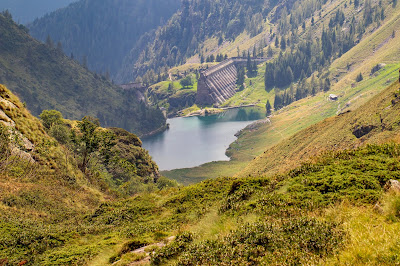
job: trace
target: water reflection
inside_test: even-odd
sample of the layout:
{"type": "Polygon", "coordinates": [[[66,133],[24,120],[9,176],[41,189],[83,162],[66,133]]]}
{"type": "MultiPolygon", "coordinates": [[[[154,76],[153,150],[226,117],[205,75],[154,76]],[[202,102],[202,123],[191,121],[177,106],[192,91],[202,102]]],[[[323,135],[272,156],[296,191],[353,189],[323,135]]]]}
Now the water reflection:
{"type": "Polygon", "coordinates": [[[150,154],[159,166],[161,170],[167,170],[179,168],[184,168],[197,166],[204,163],[212,161],[229,160],[225,153],[226,150],[235,139],[234,134],[255,120],[262,119],[265,115],[262,110],[255,108],[243,108],[239,109],[232,109],[219,114],[201,117],[177,118],[167,120],[170,125],[170,129],[162,133],[143,140],[143,146],[148,150],[150,154]]]}

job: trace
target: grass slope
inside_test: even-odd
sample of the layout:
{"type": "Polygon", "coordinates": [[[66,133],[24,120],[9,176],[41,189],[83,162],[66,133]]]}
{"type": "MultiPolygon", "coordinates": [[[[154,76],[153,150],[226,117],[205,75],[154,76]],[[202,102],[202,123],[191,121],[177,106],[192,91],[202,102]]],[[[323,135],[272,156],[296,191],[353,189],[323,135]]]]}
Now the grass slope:
{"type": "MultiPolygon", "coordinates": [[[[236,263],[285,264],[295,263],[308,264],[318,264],[335,263],[339,260],[341,264],[357,263],[394,264],[399,262],[397,243],[400,239],[396,232],[400,227],[396,204],[400,196],[393,192],[385,192],[382,187],[389,179],[399,177],[399,147],[396,143],[370,146],[358,149],[329,154],[316,158],[314,163],[304,165],[281,175],[262,178],[220,178],[204,181],[198,184],[179,189],[174,189],[150,195],[144,195],[121,202],[115,202],[99,207],[87,221],[101,227],[120,232],[120,237],[126,237],[127,243],[131,243],[131,248],[122,248],[111,261],[140,262],[143,256],[132,257],[131,250],[138,246],[157,242],[171,235],[177,236],[173,242],[162,248],[156,247],[147,249],[157,251],[150,257],[153,265],[224,264],[236,263]],[[373,207],[378,202],[379,209],[373,207]]],[[[108,255],[109,246],[105,251],[108,255]]]]}
{"type": "Polygon", "coordinates": [[[282,171],[299,164],[299,162],[306,160],[321,152],[344,149],[359,146],[366,143],[377,143],[391,139],[398,139],[398,118],[400,107],[396,104],[392,105],[395,95],[399,90],[399,84],[396,82],[362,106],[354,111],[344,113],[338,116],[332,117],[303,130],[266,151],[243,170],[239,175],[260,175],[282,171]],[[366,134],[359,139],[352,133],[358,128],[366,128],[369,127],[373,130],[365,129],[366,134]]]}
{"type": "MultiPolygon", "coordinates": [[[[130,198],[117,198],[98,190],[94,179],[88,180],[81,174],[72,172],[74,165],[69,165],[70,174],[77,179],[76,183],[64,178],[62,165],[65,154],[61,152],[62,147],[47,135],[39,121],[26,110],[21,102],[4,87],[0,86],[0,101],[1,110],[16,123],[16,128],[37,146],[42,169],[35,175],[18,175],[18,171],[5,171],[0,172],[0,213],[0,258],[7,264],[58,265],[62,264],[93,265],[126,264],[134,262],[146,262],[146,253],[134,255],[131,251],[144,246],[165,241],[171,236],[177,237],[164,247],[146,247],[147,252],[155,251],[150,258],[152,264],[230,264],[234,262],[238,264],[322,264],[339,262],[344,264],[367,263],[392,265],[400,262],[398,255],[400,238],[397,232],[400,228],[400,195],[393,191],[385,191],[383,187],[389,179],[397,179],[400,173],[400,145],[383,143],[393,139],[398,143],[400,139],[397,134],[400,103],[386,109],[398,88],[393,85],[358,113],[359,122],[369,122],[378,115],[365,117],[367,108],[370,112],[381,110],[385,127],[371,132],[364,140],[382,143],[339,152],[326,154],[283,174],[252,178],[220,178],[208,180],[192,186],[172,188],[154,192],[145,192],[130,198]],[[46,153],[40,154],[41,147],[50,141],[46,153]]],[[[331,120],[349,117],[351,112],[331,120]]]]}

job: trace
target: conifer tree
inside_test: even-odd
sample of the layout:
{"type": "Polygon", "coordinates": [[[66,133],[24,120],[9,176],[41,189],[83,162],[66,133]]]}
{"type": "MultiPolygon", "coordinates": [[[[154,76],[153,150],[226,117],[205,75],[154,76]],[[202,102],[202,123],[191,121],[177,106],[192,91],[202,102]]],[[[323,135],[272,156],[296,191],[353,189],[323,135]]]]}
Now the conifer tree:
{"type": "Polygon", "coordinates": [[[278,48],[279,46],[279,42],[278,35],[275,39],[275,47],[278,48]]]}
{"type": "Polygon", "coordinates": [[[46,45],[50,48],[54,48],[54,43],[49,34],[46,39],[46,45]]]}
{"type": "Polygon", "coordinates": [[[267,101],[266,106],[266,115],[268,116],[272,113],[272,109],[271,111],[272,107],[268,99],[267,101]]]}

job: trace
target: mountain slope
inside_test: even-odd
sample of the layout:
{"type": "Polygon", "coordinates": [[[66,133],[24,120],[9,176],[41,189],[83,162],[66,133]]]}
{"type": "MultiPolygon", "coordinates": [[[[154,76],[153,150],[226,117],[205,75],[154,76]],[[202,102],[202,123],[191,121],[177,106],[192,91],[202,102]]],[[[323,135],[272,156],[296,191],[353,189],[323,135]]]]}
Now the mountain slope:
{"type": "MultiPolygon", "coordinates": [[[[0,153],[0,168],[11,161],[12,167],[0,172],[0,234],[0,256],[5,263],[42,265],[53,264],[72,264],[123,265],[150,261],[156,265],[178,262],[182,264],[230,264],[233,260],[239,264],[284,264],[289,262],[308,264],[328,264],[340,261],[346,264],[359,264],[366,262],[380,264],[395,264],[399,262],[398,251],[400,222],[398,202],[399,194],[393,190],[386,191],[383,187],[387,180],[397,178],[400,172],[399,157],[400,148],[398,144],[371,145],[353,150],[329,154],[314,159],[314,163],[304,165],[282,175],[259,178],[221,178],[209,180],[189,187],[142,193],[132,198],[120,198],[106,192],[96,181],[96,176],[86,177],[76,167],[74,163],[69,164],[67,173],[77,179],[66,178],[63,165],[66,156],[73,161],[73,157],[62,151],[66,146],[61,145],[46,134],[44,126],[24,108],[22,103],[6,87],[0,86],[0,109],[4,114],[0,116],[0,125],[13,121],[17,130],[34,143],[37,149],[28,151],[44,159],[28,164],[23,160],[3,160],[4,153],[0,153]],[[40,167],[40,171],[22,171],[16,169],[33,165],[40,167]],[[150,257],[148,250],[155,251],[150,257]]],[[[387,121],[398,121],[400,98],[388,97],[393,91],[393,85],[387,93],[379,96],[370,108],[381,110],[390,98],[395,100],[392,108],[383,109],[387,121]]],[[[129,139],[136,143],[141,141],[120,131],[124,144],[129,139]]],[[[388,134],[392,128],[385,128],[388,134]]]]}
{"type": "Polygon", "coordinates": [[[256,176],[275,173],[287,170],[323,152],[340,150],[345,149],[352,149],[370,143],[382,143],[390,141],[399,141],[400,130],[399,125],[400,121],[399,117],[400,107],[398,103],[399,99],[399,86],[397,82],[354,111],[344,113],[338,116],[327,119],[308,128],[303,130],[268,150],[249,164],[244,170],[239,173],[240,176],[254,175],[256,176]]]}
{"type": "MultiPolygon", "coordinates": [[[[90,249],[86,246],[80,249],[76,242],[85,241],[86,237],[94,239],[100,231],[90,223],[80,223],[96,208],[113,200],[117,201],[136,194],[140,191],[155,191],[175,184],[158,176],[158,167],[142,147],[140,139],[135,135],[124,130],[116,128],[106,129],[98,127],[88,118],[78,121],[63,120],[56,112],[48,112],[46,117],[42,115],[42,121],[31,115],[18,98],[4,86],[0,84],[0,243],[0,262],[6,264],[29,263],[35,265],[52,264],[81,264],[93,255],[99,248],[108,245],[98,238],[90,249]],[[68,251],[61,255],[57,251],[66,245],[68,251]],[[82,169],[82,161],[88,158],[86,167],[82,169]]],[[[101,230],[105,235],[110,232],[101,230]]]]}
{"type": "Polygon", "coordinates": [[[170,18],[175,11],[180,7],[180,0],[153,0],[149,1],[139,0],[107,0],[103,1],[89,0],[81,0],[67,7],[47,15],[39,19],[28,25],[31,35],[40,40],[45,41],[48,35],[56,42],[60,41],[67,55],[72,54],[81,61],[84,56],[87,58],[89,68],[99,73],[104,73],[108,72],[114,77],[117,72],[121,67],[123,59],[136,43],[142,35],[157,28],[170,18]]]}
{"type": "Polygon", "coordinates": [[[39,115],[44,109],[56,109],[62,112],[65,117],[71,119],[80,119],[86,115],[97,117],[103,126],[108,127],[112,126],[121,127],[140,135],[153,131],[165,125],[165,119],[160,110],[146,106],[137,99],[134,92],[125,91],[114,85],[103,77],[92,73],[56,49],[40,43],[27,34],[23,26],[16,25],[10,18],[0,15],[0,82],[11,88],[27,105],[34,115],[39,115]]]}
{"type": "MultiPolygon", "coordinates": [[[[258,34],[262,31],[264,20],[269,11],[277,5],[277,1],[264,2],[251,0],[247,1],[236,1],[184,0],[181,8],[168,22],[164,27],[159,28],[153,37],[138,45],[132,49],[129,55],[125,58],[123,66],[118,74],[118,81],[122,81],[131,80],[138,76],[142,76],[148,71],[153,70],[156,74],[164,69],[185,63],[187,59],[196,54],[200,54],[205,42],[209,39],[217,38],[221,44],[226,40],[233,40],[247,28],[254,35],[258,34]]],[[[204,53],[204,57],[208,56],[204,53]]]]}
{"type": "MultiPolygon", "coordinates": [[[[196,168],[179,170],[162,173],[170,178],[174,178],[186,184],[220,176],[233,175],[232,171],[239,171],[248,163],[268,149],[276,145],[281,141],[314,124],[348,110],[354,110],[385,89],[389,84],[398,79],[398,72],[400,56],[400,36],[397,32],[399,26],[400,6],[393,7],[391,1],[383,1],[381,6],[385,11],[385,20],[369,26],[365,33],[360,36],[354,47],[327,64],[322,77],[328,73],[332,88],[327,92],[322,91],[295,102],[273,113],[269,123],[243,130],[236,142],[232,143],[228,151],[232,160],[228,162],[209,163],[196,168]],[[338,101],[328,101],[329,94],[334,94],[338,96],[338,101]],[[362,73],[364,80],[356,83],[356,76],[362,73]],[[370,72],[378,63],[381,68],[373,73],[370,72]]],[[[267,100],[274,106],[274,95],[280,89],[274,89],[268,92],[264,90],[263,78],[266,66],[262,66],[257,77],[246,80],[246,87],[244,91],[236,95],[225,104],[238,106],[242,103],[254,103],[264,107],[267,100]],[[256,101],[261,97],[261,102],[256,101]]],[[[321,16],[317,10],[314,15],[314,26],[311,25],[311,17],[305,20],[306,28],[312,32],[314,39],[318,40],[323,27],[328,28],[330,20],[335,17],[335,11],[342,10],[349,18],[353,13],[357,14],[357,19],[362,18],[363,10],[362,5],[356,10],[353,5],[340,1],[332,1],[321,7],[321,16]]],[[[257,36],[252,39],[242,35],[243,44],[238,40],[237,44],[241,47],[251,47],[251,43],[257,43],[257,36]]],[[[279,49],[275,49],[273,42],[271,46],[275,56],[279,55],[279,49]]],[[[226,51],[234,54],[235,46],[228,46],[226,51]]],[[[306,86],[310,89],[311,79],[306,79],[306,86]]],[[[300,35],[299,39],[307,39],[307,33],[304,37],[300,35]]],[[[318,81],[318,72],[313,75],[318,81]]],[[[291,50],[286,49],[286,53],[291,53],[291,50]]],[[[217,53],[224,51],[216,49],[217,53]]],[[[345,25],[343,30],[349,29],[345,25]]],[[[296,84],[292,84],[295,89],[296,84]]]]}
{"type": "Polygon", "coordinates": [[[31,22],[35,19],[60,8],[65,7],[76,0],[56,0],[58,1],[50,0],[38,0],[34,1],[28,0],[4,0],[0,2],[0,12],[5,10],[9,10],[9,11],[13,16],[14,20],[20,23],[25,24],[31,22]]]}

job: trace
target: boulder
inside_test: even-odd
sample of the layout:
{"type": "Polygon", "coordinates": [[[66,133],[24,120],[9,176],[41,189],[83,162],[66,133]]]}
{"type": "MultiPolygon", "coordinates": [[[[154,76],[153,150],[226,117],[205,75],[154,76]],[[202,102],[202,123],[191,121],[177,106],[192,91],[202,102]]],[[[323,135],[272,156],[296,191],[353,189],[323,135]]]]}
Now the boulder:
{"type": "Polygon", "coordinates": [[[385,191],[393,191],[397,193],[400,193],[400,182],[396,180],[391,180],[387,181],[387,182],[384,187],[385,191]]]}

